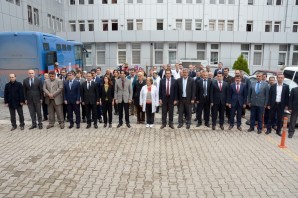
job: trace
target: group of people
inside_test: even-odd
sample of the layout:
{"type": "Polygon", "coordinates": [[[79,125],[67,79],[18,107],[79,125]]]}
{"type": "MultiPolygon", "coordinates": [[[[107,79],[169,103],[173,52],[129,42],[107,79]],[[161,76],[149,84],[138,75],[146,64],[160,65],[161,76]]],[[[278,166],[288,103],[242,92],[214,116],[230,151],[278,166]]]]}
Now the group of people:
{"type": "Polygon", "coordinates": [[[218,119],[220,129],[224,131],[225,114],[228,119],[230,131],[235,125],[235,116],[237,129],[242,132],[241,119],[245,113],[245,109],[248,104],[251,111],[249,132],[253,132],[257,121],[257,132],[261,134],[263,125],[263,114],[265,114],[266,134],[270,134],[273,127],[277,134],[281,136],[282,121],[284,110],[288,109],[291,113],[291,117],[288,137],[293,137],[298,111],[298,88],[294,88],[289,94],[289,86],[283,82],[284,78],[283,74],[278,74],[276,84],[274,76],[269,78],[273,80],[266,83],[266,74],[257,73],[257,81],[251,84],[248,78],[244,77],[243,72],[236,69],[234,78],[229,75],[229,68],[223,68],[223,64],[219,62],[217,70],[210,72],[210,67],[204,68],[200,65],[197,69],[191,65],[187,68],[183,68],[181,64],[175,64],[174,70],[168,63],[159,71],[154,67],[150,69],[147,76],[144,70],[136,68],[128,69],[128,64],[115,71],[107,70],[105,75],[101,75],[101,68],[93,69],[88,73],[80,70],[67,72],[65,68],[59,69],[55,63],[55,69],[41,78],[36,77],[34,70],[28,70],[28,77],[21,83],[16,80],[16,74],[9,74],[10,82],[5,85],[4,102],[9,107],[11,118],[12,130],[16,130],[16,110],[20,119],[20,129],[24,130],[24,119],[22,106],[27,103],[32,123],[30,129],[43,128],[42,120],[48,120],[47,129],[54,127],[56,116],[61,129],[65,128],[65,120],[69,121],[69,128],[81,128],[81,122],[87,122],[86,128],[90,128],[93,122],[94,128],[98,128],[98,121],[104,123],[103,127],[112,127],[113,107],[118,118],[118,128],[123,125],[123,114],[125,118],[125,125],[130,129],[130,115],[136,114],[138,124],[146,123],[146,127],[154,127],[154,114],[161,109],[162,113],[162,123],[160,129],[164,129],[167,125],[174,130],[174,105],[178,110],[178,128],[182,128],[185,123],[186,129],[190,129],[192,113],[195,113],[196,126],[200,127],[204,121],[205,126],[210,127],[210,114],[212,130],[216,130],[218,119]],[[42,119],[42,112],[43,108],[44,119],[42,119]]]}

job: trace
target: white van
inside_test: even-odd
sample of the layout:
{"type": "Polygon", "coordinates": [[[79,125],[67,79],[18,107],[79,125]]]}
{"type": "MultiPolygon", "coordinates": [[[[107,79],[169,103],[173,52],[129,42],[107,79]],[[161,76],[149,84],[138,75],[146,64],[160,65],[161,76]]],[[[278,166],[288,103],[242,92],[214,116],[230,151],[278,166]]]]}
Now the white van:
{"type": "Polygon", "coordinates": [[[292,80],[298,84],[298,67],[285,67],[285,69],[283,71],[284,77],[292,80]]]}

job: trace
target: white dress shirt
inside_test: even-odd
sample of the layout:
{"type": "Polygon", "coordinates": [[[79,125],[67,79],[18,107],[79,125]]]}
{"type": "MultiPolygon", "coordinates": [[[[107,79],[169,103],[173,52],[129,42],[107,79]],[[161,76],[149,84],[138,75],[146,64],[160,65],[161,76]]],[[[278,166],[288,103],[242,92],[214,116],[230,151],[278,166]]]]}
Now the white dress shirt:
{"type": "Polygon", "coordinates": [[[283,84],[279,85],[277,82],[277,89],[276,98],[276,102],[281,102],[281,96],[283,84]]]}

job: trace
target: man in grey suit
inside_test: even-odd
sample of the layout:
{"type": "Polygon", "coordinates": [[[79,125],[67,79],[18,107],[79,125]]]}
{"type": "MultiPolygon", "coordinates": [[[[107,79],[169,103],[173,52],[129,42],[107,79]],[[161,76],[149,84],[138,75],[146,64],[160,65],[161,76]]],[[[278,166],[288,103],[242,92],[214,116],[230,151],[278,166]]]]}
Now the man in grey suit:
{"type": "Polygon", "coordinates": [[[250,123],[250,127],[247,132],[251,132],[255,130],[254,129],[256,118],[258,121],[258,134],[262,134],[262,118],[264,110],[268,102],[269,92],[269,88],[267,83],[262,81],[262,73],[261,72],[257,73],[257,81],[250,86],[248,94],[248,105],[250,106],[251,110],[250,123]]]}
{"type": "Polygon", "coordinates": [[[37,115],[39,129],[43,129],[42,120],[41,105],[43,96],[42,83],[42,82],[39,78],[35,77],[35,73],[34,70],[28,70],[28,78],[24,79],[23,84],[25,100],[25,102],[28,106],[29,111],[32,122],[32,126],[28,129],[30,130],[36,128],[37,128],[36,115],[37,115]]]}
{"type": "Polygon", "coordinates": [[[55,120],[55,112],[56,112],[58,119],[59,124],[61,129],[65,128],[64,127],[63,105],[63,81],[57,78],[56,79],[56,75],[54,71],[50,71],[52,72],[49,72],[49,77],[50,78],[45,81],[43,86],[43,90],[45,94],[45,101],[48,106],[49,122],[49,126],[48,124],[47,129],[51,128],[54,126],[55,120]]]}
{"type": "Polygon", "coordinates": [[[119,123],[117,127],[118,128],[122,126],[123,124],[123,109],[124,107],[125,115],[125,121],[128,128],[130,128],[129,113],[129,104],[131,103],[132,99],[132,85],[130,80],[126,79],[125,71],[123,69],[120,74],[120,78],[115,82],[115,90],[114,95],[115,101],[118,105],[119,115],[119,123]]]}

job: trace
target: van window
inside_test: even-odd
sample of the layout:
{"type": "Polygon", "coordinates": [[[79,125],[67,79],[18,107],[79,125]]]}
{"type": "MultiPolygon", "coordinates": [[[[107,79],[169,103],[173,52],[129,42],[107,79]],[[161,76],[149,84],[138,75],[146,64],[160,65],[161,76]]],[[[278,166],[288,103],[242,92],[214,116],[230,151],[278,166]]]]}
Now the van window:
{"type": "Polygon", "coordinates": [[[290,70],[284,70],[284,77],[289,79],[293,80],[293,77],[295,72],[290,70]]]}
{"type": "Polygon", "coordinates": [[[298,84],[298,72],[296,70],[294,81],[295,82],[298,84]]]}
{"type": "Polygon", "coordinates": [[[49,44],[50,43],[43,43],[43,48],[46,52],[47,51],[50,49],[49,44]]]}

